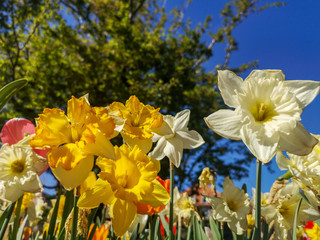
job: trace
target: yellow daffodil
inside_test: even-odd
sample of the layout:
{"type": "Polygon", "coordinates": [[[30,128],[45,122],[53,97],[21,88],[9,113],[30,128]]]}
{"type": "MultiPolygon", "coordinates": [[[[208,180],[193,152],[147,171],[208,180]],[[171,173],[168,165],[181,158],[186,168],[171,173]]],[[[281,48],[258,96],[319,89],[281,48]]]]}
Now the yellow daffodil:
{"type": "Polygon", "coordinates": [[[202,170],[201,174],[198,179],[200,184],[199,187],[205,189],[206,189],[209,184],[212,186],[213,191],[215,191],[215,177],[212,173],[210,169],[211,168],[206,167],[202,170]]]}
{"type": "Polygon", "coordinates": [[[132,96],[127,100],[125,105],[119,102],[112,103],[109,107],[110,113],[120,117],[126,120],[125,124],[121,132],[122,137],[127,144],[133,148],[137,144],[141,150],[146,153],[151,149],[152,145],[152,139],[154,130],[162,126],[163,121],[163,117],[159,112],[159,108],[157,109],[149,105],[145,105],[139,101],[139,100],[136,96],[132,96]]]}
{"type": "Polygon", "coordinates": [[[37,167],[37,164],[43,165],[42,163],[45,159],[40,156],[33,151],[31,147],[23,147],[15,144],[10,146],[8,144],[4,144],[0,150],[0,198],[1,200],[14,202],[26,192],[34,193],[42,191],[43,188],[38,173],[43,171],[37,167]]]}
{"type": "Polygon", "coordinates": [[[244,81],[232,72],[227,70],[218,72],[218,85],[225,104],[236,110],[220,110],[209,115],[205,120],[209,128],[218,134],[224,137],[235,140],[242,140],[255,157],[263,163],[269,162],[274,156],[277,150],[287,151],[297,155],[305,155],[311,152],[318,141],[300,124],[302,109],[312,102],[319,92],[320,88],[320,82],[296,80],[297,81],[284,81],[284,74],[279,70],[254,70],[244,81]]]}
{"type": "Polygon", "coordinates": [[[167,191],[156,179],[157,174],[160,169],[160,165],[158,161],[149,157],[145,154],[136,146],[131,150],[126,144],[119,147],[115,147],[115,160],[102,157],[97,158],[97,164],[100,168],[99,178],[93,188],[86,191],[81,195],[78,202],[78,206],[82,208],[93,208],[98,207],[100,203],[110,205],[110,214],[112,218],[113,229],[117,236],[121,236],[126,232],[133,221],[137,213],[137,208],[135,203],[145,203],[157,208],[168,203],[170,197],[167,191]]]}
{"type": "Polygon", "coordinates": [[[320,239],[320,229],[319,225],[316,222],[310,221],[308,222],[307,223],[304,229],[304,230],[308,237],[312,240],[316,240],[320,239]]]}
{"type": "Polygon", "coordinates": [[[57,178],[66,189],[70,190],[80,185],[87,177],[93,166],[94,160],[93,155],[103,152],[105,157],[114,158],[114,154],[113,147],[109,139],[115,136],[115,124],[113,118],[109,117],[107,108],[94,107],[90,107],[88,101],[85,97],[79,98],[72,97],[68,102],[67,116],[63,110],[57,109],[45,109],[42,115],[41,113],[37,121],[37,126],[35,130],[35,135],[30,141],[30,145],[35,148],[48,148],[52,150],[48,153],[49,165],[57,178]]]}

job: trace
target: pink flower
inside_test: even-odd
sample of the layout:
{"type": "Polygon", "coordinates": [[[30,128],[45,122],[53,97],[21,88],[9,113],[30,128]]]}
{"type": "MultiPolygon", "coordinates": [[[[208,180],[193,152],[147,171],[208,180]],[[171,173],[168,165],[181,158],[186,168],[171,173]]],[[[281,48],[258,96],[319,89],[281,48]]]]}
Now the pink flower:
{"type": "MultiPolygon", "coordinates": [[[[30,121],[26,119],[22,118],[14,118],[6,122],[1,131],[1,140],[3,144],[7,143],[10,145],[16,144],[27,136],[35,133],[35,128],[34,124],[30,121]]],[[[45,158],[47,154],[50,150],[37,149],[33,149],[34,152],[45,158]]],[[[48,164],[44,169],[39,175],[41,175],[48,168],[48,164]]]]}
{"type": "Polygon", "coordinates": [[[26,137],[26,132],[29,136],[30,135],[35,133],[35,128],[32,122],[26,119],[20,118],[14,118],[6,122],[1,131],[1,139],[3,143],[7,143],[10,145],[18,143],[21,140],[25,137],[26,137]]]}

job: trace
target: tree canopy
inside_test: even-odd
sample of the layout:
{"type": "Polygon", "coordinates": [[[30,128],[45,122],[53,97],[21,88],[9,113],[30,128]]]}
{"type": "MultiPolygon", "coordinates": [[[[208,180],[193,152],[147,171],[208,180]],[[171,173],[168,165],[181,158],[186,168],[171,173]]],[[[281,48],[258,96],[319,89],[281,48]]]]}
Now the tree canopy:
{"type": "MultiPolygon", "coordinates": [[[[251,13],[279,4],[261,5],[260,0],[236,0],[228,2],[221,11],[222,20],[221,27],[215,32],[209,15],[204,22],[192,27],[191,21],[183,18],[183,8],[166,9],[164,3],[154,0],[130,0],[126,1],[112,0],[62,0],[58,1],[38,0],[6,0],[0,2],[0,86],[19,78],[28,78],[29,84],[13,98],[0,115],[2,122],[13,117],[24,117],[32,121],[46,107],[64,109],[68,100],[73,96],[80,97],[88,92],[92,106],[107,106],[114,101],[125,102],[131,95],[135,95],[144,103],[161,109],[163,114],[174,114],[185,108],[191,109],[190,129],[195,129],[202,135],[206,143],[199,149],[185,152],[181,166],[176,173],[182,181],[193,181],[203,166],[208,166],[217,171],[219,175],[230,175],[234,180],[248,175],[246,166],[253,159],[241,143],[222,139],[207,128],[203,118],[223,106],[216,84],[217,78],[217,70],[229,68],[229,60],[232,52],[237,50],[237,44],[232,31],[251,13]],[[225,60],[208,71],[203,65],[213,58],[213,50],[217,44],[225,44],[225,60]],[[224,161],[228,157],[232,161],[224,161]]],[[[256,62],[242,64],[232,71],[239,73],[255,66],[256,62]]],[[[162,161],[162,177],[168,176],[168,161],[162,161]]]]}

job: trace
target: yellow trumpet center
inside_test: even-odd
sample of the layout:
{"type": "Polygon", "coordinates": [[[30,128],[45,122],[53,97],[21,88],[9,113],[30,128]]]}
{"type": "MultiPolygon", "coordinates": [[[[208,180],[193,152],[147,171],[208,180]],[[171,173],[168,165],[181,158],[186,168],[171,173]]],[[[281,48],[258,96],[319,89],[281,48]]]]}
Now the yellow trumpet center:
{"type": "Polygon", "coordinates": [[[265,122],[271,120],[276,114],[271,104],[267,103],[265,103],[257,102],[250,110],[250,111],[256,122],[265,122]]]}
{"type": "Polygon", "coordinates": [[[25,161],[21,160],[16,160],[12,162],[10,166],[12,173],[19,174],[23,172],[25,168],[25,161]]]}

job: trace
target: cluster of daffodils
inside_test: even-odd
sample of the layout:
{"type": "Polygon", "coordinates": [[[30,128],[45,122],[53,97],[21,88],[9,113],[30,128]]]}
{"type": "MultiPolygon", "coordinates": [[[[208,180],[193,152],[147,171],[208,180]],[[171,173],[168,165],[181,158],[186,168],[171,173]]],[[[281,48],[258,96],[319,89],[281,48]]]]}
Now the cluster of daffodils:
{"type": "MultiPolygon", "coordinates": [[[[262,222],[269,227],[269,236],[273,239],[292,239],[300,234],[307,221],[313,221],[319,219],[320,196],[320,153],[319,136],[311,134],[300,124],[302,110],[317,96],[320,90],[320,83],[315,81],[285,81],[283,73],[279,70],[255,70],[244,80],[230,71],[218,71],[218,84],[223,100],[227,106],[234,109],[219,110],[205,118],[208,127],[221,136],[235,140],[242,140],[251,152],[257,159],[258,163],[268,163],[276,154],[276,160],[281,170],[289,170],[285,178],[290,180],[276,181],[268,194],[257,193],[261,202],[250,201],[254,204],[249,204],[249,197],[244,191],[234,187],[230,179],[226,178],[223,184],[223,191],[221,198],[213,197],[206,197],[207,201],[211,203],[213,208],[213,218],[222,223],[227,223],[230,229],[238,235],[247,234],[247,230],[252,230],[253,216],[258,212],[262,219],[255,219],[255,226],[259,226],[262,222]]],[[[252,238],[260,240],[260,232],[252,238]]]]}
{"type": "Polygon", "coordinates": [[[225,104],[230,108],[216,111],[204,119],[209,128],[219,135],[234,140],[242,140],[257,160],[258,168],[264,163],[268,163],[275,155],[279,169],[287,171],[285,178],[274,183],[269,193],[261,194],[259,183],[260,174],[257,170],[257,185],[253,192],[256,197],[251,200],[245,190],[234,186],[233,181],[227,176],[223,183],[223,192],[219,193],[216,188],[216,174],[206,167],[199,178],[201,191],[198,195],[204,199],[204,205],[211,207],[210,216],[206,216],[199,211],[200,203],[186,191],[182,193],[168,180],[163,180],[159,177],[160,161],[166,157],[170,162],[170,176],[173,181],[173,169],[180,166],[184,149],[199,148],[204,142],[199,133],[188,128],[190,111],[186,109],[173,116],[160,114],[160,109],[141,103],[136,96],[131,96],[125,103],[115,102],[103,107],[90,106],[88,95],[79,98],[73,97],[67,102],[67,110],[45,108],[36,120],[36,126],[26,119],[12,119],[5,124],[1,132],[0,167],[0,238],[17,239],[40,239],[39,232],[43,233],[43,239],[134,239],[160,239],[160,227],[164,228],[168,237],[172,240],[177,229],[177,239],[181,239],[181,228],[188,228],[187,240],[194,231],[194,239],[223,239],[225,229],[230,229],[235,240],[237,234],[242,239],[292,239],[298,237],[302,239],[312,239],[320,237],[317,221],[320,217],[320,136],[309,133],[300,122],[302,111],[320,92],[320,83],[313,81],[285,81],[281,70],[255,70],[244,80],[228,70],[218,71],[218,86],[225,104]],[[54,201],[46,201],[42,194],[43,186],[39,176],[49,168],[63,187],[54,201]],[[123,144],[114,145],[115,141],[123,144]]]}
{"type": "MultiPolygon", "coordinates": [[[[166,156],[175,166],[179,167],[182,157],[183,149],[193,149],[204,143],[202,137],[195,131],[191,130],[187,127],[190,115],[190,110],[184,110],[175,116],[163,115],[152,106],[142,104],[136,96],[131,96],[125,103],[115,102],[106,107],[91,107],[87,96],[79,98],[72,97],[68,102],[67,111],[55,108],[51,109],[47,108],[36,118],[36,128],[28,120],[16,119],[6,125],[1,134],[3,143],[0,154],[0,198],[5,201],[15,202],[25,193],[32,193],[41,192],[43,188],[39,177],[49,166],[57,179],[67,191],[73,190],[77,198],[77,205],[80,209],[79,214],[85,210],[97,208],[102,204],[108,207],[108,216],[111,220],[113,231],[116,236],[124,235],[140,213],[152,215],[163,210],[169,201],[169,180],[165,181],[158,177],[160,169],[160,160],[166,156]],[[121,135],[123,142],[122,146],[114,146],[110,140],[121,135]],[[14,136],[16,129],[12,124],[22,126],[18,136],[14,136]]],[[[71,224],[72,218],[65,223],[66,232],[71,224]]],[[[60,212],[64,205],[64,199],[61,197],[60,212]]],[[[57,221],[62,216],[58,212],[57,221]]]]}

